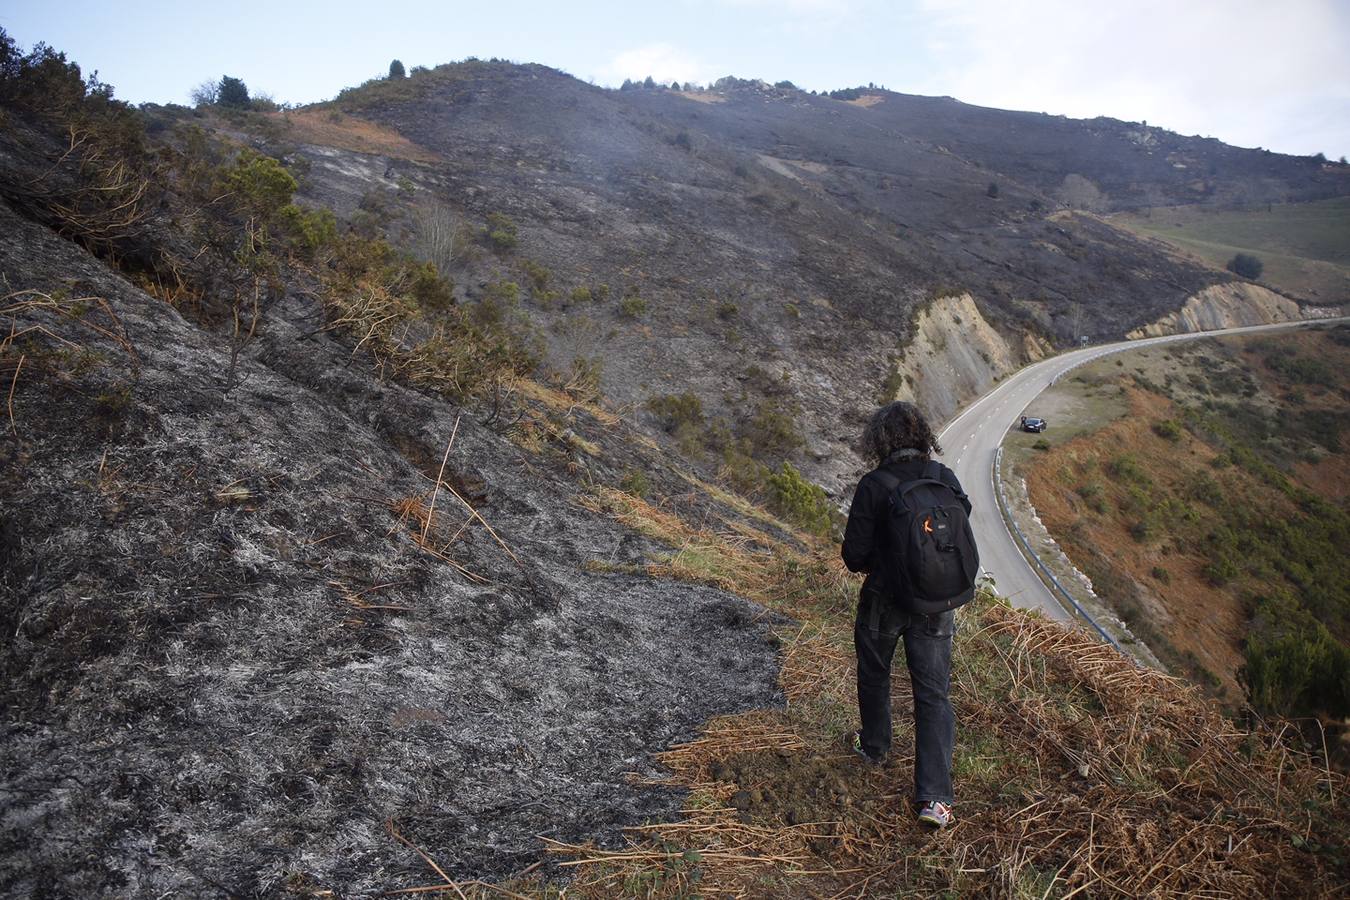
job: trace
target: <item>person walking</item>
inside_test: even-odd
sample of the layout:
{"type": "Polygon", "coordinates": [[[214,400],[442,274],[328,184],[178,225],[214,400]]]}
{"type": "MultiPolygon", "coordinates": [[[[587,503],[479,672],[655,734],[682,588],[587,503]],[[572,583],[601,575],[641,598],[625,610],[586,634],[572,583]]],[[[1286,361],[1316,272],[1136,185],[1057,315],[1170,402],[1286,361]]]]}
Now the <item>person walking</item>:
{"type": "MultiPolygon", "coordinates": [[[[918,820],[942,829],[954,823],[951,768],[955,737],[955,719],[949,697],[951,661],[955,619],[954,607],[973,596],[973,587],[941,603],[916,596],[915,581],[906,575],[906,561],[893,558],[907,553],[904,539],[892,534],[896,518],[892,505],[903,501],[915,484],[928,484],[928,498],[944,496],[969,516],[970,502],[952,470],[931,458],[942,451],[927,421],[914,404],[896,401],[875,411],[862,435],[862,450],[877,466],[860,479],[854,494],[840,552],[849,571],[867,573],[860,592],[854,632],[857,661],[857,690],[861,727],[847,736],[849,749],[867,762],[879,765],[885,761],[892,739],[890,692],[891,667],[896,646],[903,639],[914,702],[915,730],[914,803],[918,820]]],[[[967,521],[952,505],[946,508],[965,530],[968,574],[971,585],[978,562],[967,521]]],[[[931,511],[943,518],[943,507],[935,506],[931,511]]],[[[929,520],[918,526],[932,534],[929,520]]]]}

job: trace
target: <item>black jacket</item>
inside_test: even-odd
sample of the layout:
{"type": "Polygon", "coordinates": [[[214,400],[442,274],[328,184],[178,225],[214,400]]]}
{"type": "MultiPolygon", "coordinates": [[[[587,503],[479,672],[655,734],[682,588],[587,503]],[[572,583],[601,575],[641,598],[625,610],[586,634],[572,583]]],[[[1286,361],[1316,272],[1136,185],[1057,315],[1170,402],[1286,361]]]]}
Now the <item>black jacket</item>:
{"type": "MultiPolygon", "coordinates": [[[[850,571],[868,573],[862,589],[886,591],[888,587],[881,582],[882,576],[873,556],[883,544],[883,537],[877,530],[886,527],[890,490],[874,470],[863,477],[856,488],[847,523],[842,548],[842,559],[850,571]]],[[[928,460],[924,458],[911,458],[895,462],[888,462],[879,467],[903,482],[921,477],[928,460]]],[[[954,473],[946,465],[940,465],[939,479],[952,487],[968,515],[971,510],[971,503],[954,473]]]]}

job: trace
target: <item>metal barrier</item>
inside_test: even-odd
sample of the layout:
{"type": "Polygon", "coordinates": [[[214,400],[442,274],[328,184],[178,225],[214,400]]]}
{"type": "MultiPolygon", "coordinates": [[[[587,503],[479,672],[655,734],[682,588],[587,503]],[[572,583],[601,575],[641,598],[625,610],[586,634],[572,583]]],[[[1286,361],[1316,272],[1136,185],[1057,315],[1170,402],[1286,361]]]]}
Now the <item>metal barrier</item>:
{"type": "Polygon", "coordinates": [[[1066,599],[1073,609],[1099,633],[1101,637],[1138,667],[1140,663],[1096,622],[1094,618],[1077,602],[1045,564],[1027,540],[1011,513],[1004,495],[1001,474],[1001,462],[1003,449],[1000,445],[996,450],[993,467],[996,498],[1003,518],[1011,527],[1026,555],[1039,569],[1059,593],[1066,599]]]}

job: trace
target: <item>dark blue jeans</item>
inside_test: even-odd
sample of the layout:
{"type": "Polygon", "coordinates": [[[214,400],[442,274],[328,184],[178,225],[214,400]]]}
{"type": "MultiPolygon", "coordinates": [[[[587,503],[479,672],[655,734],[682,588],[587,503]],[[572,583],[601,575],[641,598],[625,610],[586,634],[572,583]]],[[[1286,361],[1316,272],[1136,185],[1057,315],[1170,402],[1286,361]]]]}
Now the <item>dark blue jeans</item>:
{"type": "Polygon", "coordinates": [[[951,767],[955,736],[955,721],[949,697],[952,642],[955,629],[955,611],[929,616],[902,612],[889,598],[869,589],[861,592],[855,628],[855,646],[857,654],[857,689],[861,720],[861,744],[869,756],[878,759],[889,753],[892,737],[891,702],[891,666],[897,644],[903,636],[906,662],[911,679],[915,720],[915,802],[953,802],[951,767]]]}

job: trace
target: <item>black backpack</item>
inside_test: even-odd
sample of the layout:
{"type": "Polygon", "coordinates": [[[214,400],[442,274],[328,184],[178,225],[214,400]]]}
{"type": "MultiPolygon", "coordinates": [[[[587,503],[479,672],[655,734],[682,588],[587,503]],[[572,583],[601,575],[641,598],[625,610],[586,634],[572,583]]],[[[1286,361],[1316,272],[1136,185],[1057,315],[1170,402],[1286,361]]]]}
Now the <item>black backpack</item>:
{"type": "Polygon", "coordinates": [[[929,460],[920,478],[904,482],[885,470],[877,471],[890,492],[881,563],[882,574],[895,599],[907,612],[930,615],[951,610],[973,599],[975,582],[979,569],[978,552],[965,508],[950,485],[940,479],[940,464],[929,460]]]}

